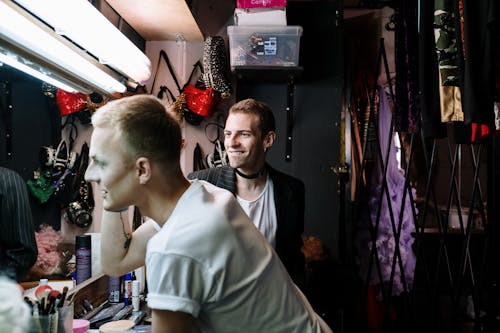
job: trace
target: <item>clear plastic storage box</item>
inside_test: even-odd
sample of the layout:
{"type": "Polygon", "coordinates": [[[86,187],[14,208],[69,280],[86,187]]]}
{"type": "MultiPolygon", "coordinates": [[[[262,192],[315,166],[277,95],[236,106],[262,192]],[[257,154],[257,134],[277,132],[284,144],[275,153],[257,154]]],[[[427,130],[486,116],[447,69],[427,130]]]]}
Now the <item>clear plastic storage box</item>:
{"type": "Polygon", "coordinates": [[[249,66],[253,67],[268,66],[282,66],[291,67],[298,66],[300,41],[302,30],[302,26],[228,26],[227,30],[229,38],[230,58],[231,69],[233,70],[239,66],[249,66]]]}

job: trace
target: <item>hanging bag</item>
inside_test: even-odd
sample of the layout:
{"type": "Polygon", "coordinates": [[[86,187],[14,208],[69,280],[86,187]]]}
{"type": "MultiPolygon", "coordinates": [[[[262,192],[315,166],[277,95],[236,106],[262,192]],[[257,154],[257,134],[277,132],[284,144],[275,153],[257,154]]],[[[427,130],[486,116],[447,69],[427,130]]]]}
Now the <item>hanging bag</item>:
{"type": "Polygon", "coordinates": [[[75,93],[67,92],[59,88],[58,88],[56,92],[56,103],[60,111],[61,116],[66,116],[70,114],[78,112],[86,108],[87,100],[87,95],[77,92],[75,93]]]}
{"type": "Polygon", "coordinates": [[[212,168],[224,166],[229,164],[229,162],[224,144],[220,137],[221,137],[220,132],[224,129],[223,126],[216,122],[211,122],[205,125],[205,134],[207,138],[210,142],[214,144],[214,151],[206,156],[206,163],[207,167],[212,168]],[[208,136],[207,129],[211,126],[216,126],[217,134],[216,139],[210,139],[209,134],[208,136]]]}
{"type": "Polygon", "coordinates": [[[206,167],[203,159],[203,155],[200,144],[198,143],[197,142],[194,150],[193,153],[193,171],[197,171],[208,168],[206,167]]]}
{"type": "Polygon", "coordinates": [[[72,169],[78,162],[78,155],[69,149],[64,139],[62,139],[57,148],[41,146],[39,158],[41,167],[34,171],[33,179],[27,180],[27,185],[30,191],[41,203],[46,203],[53,195],[59,201],[65,192],[66,184],[72,176],[72,169]]]}
{"type": "Polygon", "coordinates": [[[227,58],[227,54],[224,39],[220,36],[208,36],[204,42],[203,51],[203,76],[205,84],[207,88],[213,88],[218,95],[224,99],[230,97],[232,93],[232,85],[230,79],[230,75],[227,58]]]}
{"type": "Polygon", "coordinates": [[[185,113],[189,111],[185,102],[185,98],[182,93],[182,89],[176,76],[170,61],[167,54],[164,50],[160,50],[156,70],[151,88],[150,94],[153,94],[160,67],[162,60],[166,64],[168,71],[174,82],[179,93],[179,96],[176,98],[170,89],[165,85],[161,85],[157,97],[162,100],[167,96],[167,108],[175,114],[177,119],[182,119],[185,113]]]}
{"type": "Polygon", "coordinates": [[[54,182],[54,198],[62,207],[66,207],[72,199],[74,189],[72,184],[76,175],[76,171],[80,164],[81,156],[74,152],[73,151],[74,143],[78,135],[78,130],[73,117],[68,117],[64,123],[62,129],[69,127],[68,136],[68,145],[66,145],[66,141],[62,139],[55,155],[56,157],[51,166],[51,171],[54,182]]]}
{"type": "Polygon", "coordinates": [[[202,117],[212,117],[214,108],[217,103],[217,97],[212,87],[207,88],[203,80],[203,68],[201,63],[198,61],[194,65],[193,69],[189,77],[187,82],[183,88],[183,93],[185,94],[185,98],[186,104],[190,111],[202,117]],[[195,84],[191,84],[191,81],[197,68],[201,71],[201,73],[195,84]]]}
{"type": "Polygon", "coordinates": [[[47,170],[43,171],[39,170],[34,171],[33,179],[27,180],[27,186],[31,194],[38,199],[38,201],[42,204],[48,201],[54,192],[53,182],[51,173],[47,170]]]}
{"type": "Polygon", "coordinates": [[[87,143],[84,143],[81,148],[79,164],[72,182],[70,186],[73,195],[72,200],[67,206],[65,217],[68,222],[82,228],[88,227],[92,222],[92,211],[95,205],[91,183],[85,181],[84,175],[89,163],[89,148],[87,143]]]}
{"type": "Polygon", "coordinates": [[[175,97],[171,91],[167,86],[163,85],[159,89],[157,96],[160,100],[164,101],[166,100],[167,109],[178,122],[182,120],[185,110],[184,111],[185,105],[185,101],[181,101],[181,99],[175,97]],[[177,105],[178,102],[181,105],[177,105]]]}
{"type": "Polygon", "coordinates": [[[152,84],[151,93],[153,93],[160,65],[162,60],[164,61],[180,95],[175,98],[170,89],[166,86],[162,85],[158,93],[157,97],[163,99],[166,95],[167,99],[171,97],[173,101],[169,101],[168,108],[178,115],[179,119],[183,118],[192,125],[196,126],[200,124],[205,117],[210,117],[213,113],[214,106],[217,104],[217,97],[213,89],[207,89],[204,83],[203,76],[203,67],[199,60],[194,65],[186,84],[182,88],[180,85],[167,54],[164,50],[161,50],[157,65],[157,69],[152,84]],[[194,84],[191,83],[197,69],[200,69],[200,76],[194,84]]]}

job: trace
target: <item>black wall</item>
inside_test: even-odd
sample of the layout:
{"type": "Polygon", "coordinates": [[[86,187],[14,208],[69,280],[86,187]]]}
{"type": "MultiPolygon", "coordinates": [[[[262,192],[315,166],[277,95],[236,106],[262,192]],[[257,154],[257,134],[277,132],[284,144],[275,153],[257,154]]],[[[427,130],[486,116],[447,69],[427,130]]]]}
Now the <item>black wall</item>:
{"type": "Polygon", "coordinates": [[[339,197],[337,191],[337,178],[330,168],[338,164],[340,148],[340,123],[343,70],[343,53],[341,31],[336,25],[339,14],[338,4],[334,2],[315,2],[313,6],[309,1],[290,1],[287,6],[287,25],[301,25],[303,29],[300,45],[299,64],[304,70],[295,81],[292,140],[292,161],[285,161],[287,114],[287,80],[286,75],[282,80],[278,80],[264,70],[260,73],[252,73],[251,78],[247,75],[241,75],[237,81],[236,96],[238,100],[250,97],[266,102],[271,106],[275,113],[277,124],[277,139],[268,156],[268,161],[276,168],[304,180],[306,188],[305,234],[318,236],[324,243],[331,255],[335,258],[339,255],[339,197]]]}
{"type": "MultiPolygon", "coordinates": [[[[0,69],[0,165],[17,171],[25,180],[33,179],[33,171],[39,167],[39,151],[42,146],[48,146],[52,145],[56,147],[59,142],[61,134],[61,121],[58,109],[53,99],[47,97],[43,94],[42,82],[4,64],[0,69]],[[8,146],[7,128],[11,122],[12,131],[11,136],[11,150],[8,146]],[[7,94],[10,89],[10,98],[7,94]],[[12,106],[11,111],[8,106],[12,106]]],[[[46,224],[52,225],[55,229],[60,229],[60,215],[59,206],[50,199],[47,203],[41,204],[31,195],[30,200],[35,226],[46,224]]]]}

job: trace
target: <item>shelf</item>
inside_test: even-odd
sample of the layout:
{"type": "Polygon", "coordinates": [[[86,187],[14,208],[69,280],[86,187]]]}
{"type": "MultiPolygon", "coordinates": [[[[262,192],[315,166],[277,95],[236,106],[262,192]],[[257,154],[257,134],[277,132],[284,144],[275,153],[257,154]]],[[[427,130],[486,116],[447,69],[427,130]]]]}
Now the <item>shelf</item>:
{"type": "MultiPolygon", "coordinates": [[[[460,235],[465,236],[465,232],[463,234],[460,228],[454,228],[450,227],[446,230],[442,230],[442,232],[441,233],[437,227],[425,227],[422,233],[419,227],[419,231],[418,236],[427,235],[460,235]]],[[[484,235],[485,232],[484,229],[476,228],[474,228],[470,230],[470,234],[473,235],[484,235]]],[[[412,232],[412,236],[417,236],[417,232],[412,232]]]]}
{"type": "Polygon", "coordinates": [[[243,80],[265,82],[286,82],[291,80],[295,80],[301,77],[304,68],[299,66],[295,67],[273,66],[262,66],[258,67],[254,66],[238,66],[234,68],[233,73],[239,80],[243,80]]]}

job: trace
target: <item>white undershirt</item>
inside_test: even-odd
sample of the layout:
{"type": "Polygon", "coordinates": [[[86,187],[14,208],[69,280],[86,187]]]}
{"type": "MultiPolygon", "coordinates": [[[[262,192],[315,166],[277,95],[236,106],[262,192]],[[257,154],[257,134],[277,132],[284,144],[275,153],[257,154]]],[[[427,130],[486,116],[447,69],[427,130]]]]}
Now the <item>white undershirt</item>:
{"type": "Polygon", "coordinates": [[[237,199],[243,209],[253,222],[254,224],[266,238],[271,245],[275,248],[276,240],[277,219],[274,198],[274,186],[272,180],[267,176],[266,184],[263,190],[256,199],[249,201],[237,196],[237,199]]]}

